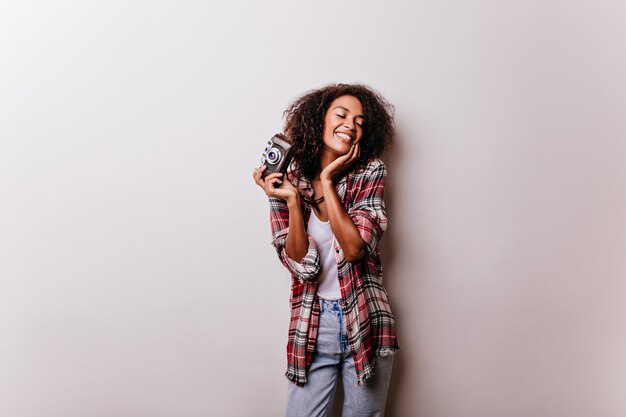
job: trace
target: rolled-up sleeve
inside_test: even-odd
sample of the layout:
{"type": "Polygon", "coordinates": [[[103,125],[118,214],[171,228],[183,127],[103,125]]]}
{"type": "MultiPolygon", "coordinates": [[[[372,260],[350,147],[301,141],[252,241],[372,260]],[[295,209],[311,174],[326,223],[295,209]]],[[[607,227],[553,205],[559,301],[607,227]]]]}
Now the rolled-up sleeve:
{"type": "Polygon", "coordinates": [[[288,269],[290,273],[301,281],[309,281],[317,279],[320,268],[320,261],[318,248],[314,240],[308,235],[308,247],[306,255],[298,262],[288,256],[285,248],[289,231],[289,213],[286,203],[282,200],[274,197],[270,197],[270,220],[272,231],[272,243],[282,264],[288,269]]]}
{"type": "Polygon", "coordinates": [[[298,262],[297,262],[288,256],[285,249],[288,232],[288,228],[286,228],[277,236],[273,240],[273,244],[277,251],[279,257],[284,266],[289,270],[291,274],[295,276],[302,281],[310,281],[317,278],[320,268],[320,261],[318,248],[314,240],[309,235],[308,239],[309,245],[306,255],[298,262]]]}
{"type": "Polygon", "coordinates": [[[387,227],[387,223],[386,208],[384,198],[384,194],[387,171],[383,161],[377,160],[376,162],[367,167],[364,174],[359,178],[358,182],[355,186],[356,193],[353,206],[349,209],[348,213],[356,226],[369,252],[375,252],[378,244],[387,227]]]}

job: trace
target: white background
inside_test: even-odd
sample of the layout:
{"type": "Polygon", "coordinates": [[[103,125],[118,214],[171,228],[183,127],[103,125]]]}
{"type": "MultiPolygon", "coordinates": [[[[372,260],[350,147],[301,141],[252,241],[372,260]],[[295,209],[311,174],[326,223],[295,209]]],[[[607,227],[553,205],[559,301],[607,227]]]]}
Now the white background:
{"type": "Polygon", "coordinates": [[[388,409],[390,417],[623,417],[626,413],[626,262],[623,257],[626,247],[626,3],[620,0],[475,1],[441,0],[406,2],[343,1],[339,2],[67,1],[2,2],[0,10],[0,411],[2,417],[280,416],[288,383],[284,377],[290,279],[271,248],[267,200],[250,178],[265,142],[282,127],[282,110],[298,95],[331,82],[362,82],[376,88],[395,105],[399,138],[387,158],[389,228],[384,240],[385,280],[397,318],[402,349],[396,358],[388,409]]]}

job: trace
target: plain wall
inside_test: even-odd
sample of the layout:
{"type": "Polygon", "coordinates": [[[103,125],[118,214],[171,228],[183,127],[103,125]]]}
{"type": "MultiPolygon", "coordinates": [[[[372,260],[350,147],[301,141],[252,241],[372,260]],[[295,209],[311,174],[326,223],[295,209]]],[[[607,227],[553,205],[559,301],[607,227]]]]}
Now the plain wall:
{"type": "Polygon", "coordinates": [[[4,417],[281,416],[288,383],[284,375],[290,279],[271,248],[267,199],[250,177],[266,141],[282,127],[282,111],[299,94],[331,82],[361,82],[376,88],[395,105],[399,135],[393,151],[387,155],[389,227],[383,245],[386,284],[398,322],[402,348],[397,357],[387,411],[390,417],[623,417],[626,413],[626,260],[626,53],[626,4],[622,1],[564,1],[432,0],[412,2],[344,1],[340,2],[66,1],[5,2],[0,8],[0,413],[4,417]]]}

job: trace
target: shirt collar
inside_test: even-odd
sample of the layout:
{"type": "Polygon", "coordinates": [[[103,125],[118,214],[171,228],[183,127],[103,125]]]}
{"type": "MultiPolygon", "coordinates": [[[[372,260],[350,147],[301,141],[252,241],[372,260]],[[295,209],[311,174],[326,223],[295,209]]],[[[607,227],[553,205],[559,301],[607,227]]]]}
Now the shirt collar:
{"type": "MultiPolygon", "coordinates": [[[[311,182],[308,178],[304,177],[299,177],[297,187],[308,196],[311,197],[313,196],[313,190],[311,182]]],[[[343,202],[347,188],[347,182],[349,173],[342,177],[336,185],[336,189],[339,197],[343,202]]]]}

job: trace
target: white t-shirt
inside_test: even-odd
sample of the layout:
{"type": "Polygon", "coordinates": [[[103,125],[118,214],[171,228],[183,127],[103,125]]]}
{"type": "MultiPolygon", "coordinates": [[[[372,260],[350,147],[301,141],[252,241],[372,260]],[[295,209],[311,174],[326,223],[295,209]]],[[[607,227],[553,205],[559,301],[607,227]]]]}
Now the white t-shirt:
{"type": "Polygon", "coordinates": [[[329,222],[323,222],[316,216],[315,212],[312,208],[307,229],[307,233],[313,238],[317,245],[320,258],[320,263],[321,267],[318,279],[317,293],[322,298],[330,300],[334,300],[341,299],[341,292],[338,280],[337,262],[334,245],[334,236],[329,222]]]}

